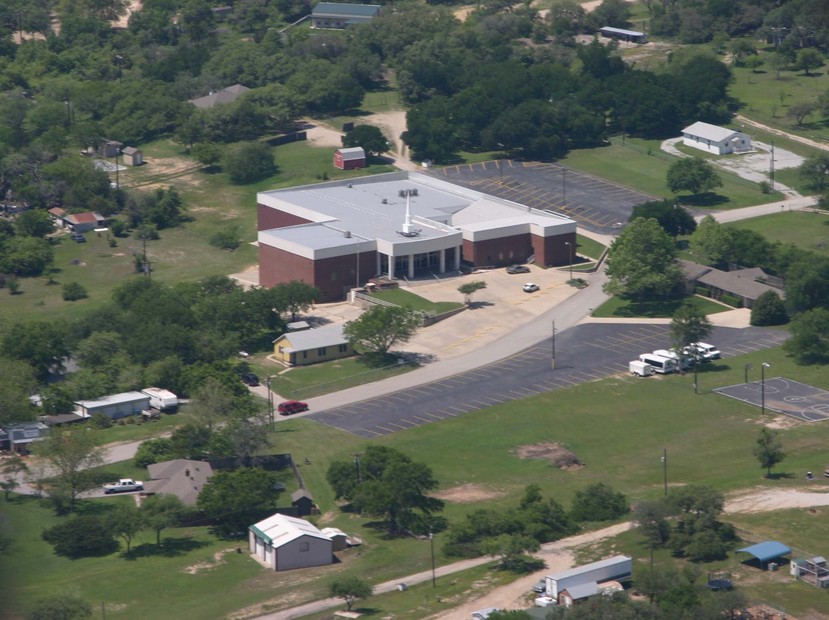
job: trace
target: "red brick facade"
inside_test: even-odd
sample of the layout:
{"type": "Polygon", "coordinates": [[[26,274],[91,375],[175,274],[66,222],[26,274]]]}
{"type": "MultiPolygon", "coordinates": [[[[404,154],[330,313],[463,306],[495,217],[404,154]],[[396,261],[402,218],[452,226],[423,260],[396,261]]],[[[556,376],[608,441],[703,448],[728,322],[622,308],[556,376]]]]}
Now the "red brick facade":
{"type": "Polygon", "coordinates": [[[477,267],[494,266],[503,266],[519,262],[524,262],[533,252],[529,233],[476,242],[472,242],[464,239],[463,244],[463,260],[471,263],[477,267]]]}
{"type": "Polygon", "coordinates": [[[258,204],[258,219],[258,231],[297,225],[311,222],[309,220],[287,213],[277,209],[258,204]]]}
{"type": "Polygon", "coordinates": [[[573,252],[576,248],[576,233],[572,232],[546,238],[533,235],[532,240],[535,259],[534,263],[542,266],[558,266],[570,264],[570,247],[564,244],[569,241],[572,245],[573,252]]]}

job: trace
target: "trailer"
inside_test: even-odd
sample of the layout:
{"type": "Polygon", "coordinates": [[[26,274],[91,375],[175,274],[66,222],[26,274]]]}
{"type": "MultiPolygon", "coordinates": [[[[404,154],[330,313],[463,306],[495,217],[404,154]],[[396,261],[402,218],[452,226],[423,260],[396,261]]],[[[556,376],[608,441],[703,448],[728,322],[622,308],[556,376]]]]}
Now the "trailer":
{"type": "Polygon", "coordinates": [[[676,360],[679,370],[685,370],[693,366],[694,360],[692,356],[684,354],[678,354],[674,349],[670,350],[661,350],[654,350],[652,354],[676,360]]]}
{"type": "Polygon", "coordinates": [[[546,577],[547,585],[546,595],[557,600],[564,589],[571,589],[590,584],[598,584],[609,581],[626,581],[632,577],[632,557],[623,555],[613,557],[546,577]]]}
{"type": "Polygon", "coordinates": [[[149,406],[154,409],[164,412],[173,412],[177,410],[178,406],[178,400],[175,394],[165,389],[154,387],[149,387],[141,390],[141,393],[145,395],[149,398],[149,406]]]}
{"type": "Polygon", "coordinates": [[[653,367],[655,373],[662,374],[669,374],[678,371],[678,363],[675,359],[652,354],[648,353],[639,355],[639,360],[648,364],[653,367]]]}
{"type": "Polygon", "coordinates": [[[649,364],[645,362],[638,360],[634,360],[629,362],[629,370],[633,375],[641,377],[645,377],[653,375],[655,371],[653,367],[649,364]]]}

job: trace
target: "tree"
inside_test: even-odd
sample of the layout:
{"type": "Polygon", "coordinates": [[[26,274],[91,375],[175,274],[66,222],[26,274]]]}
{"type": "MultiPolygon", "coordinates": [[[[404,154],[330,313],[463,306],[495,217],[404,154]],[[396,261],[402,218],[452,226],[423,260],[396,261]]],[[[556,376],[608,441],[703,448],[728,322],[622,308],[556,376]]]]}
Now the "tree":
{"type": "Polygon", "coordinates": [[[780,297],[775,291],[769,290],[760,295],[755,301],[751,309],[750,325],[759,326],[782,325],[788,322],[788,317],[783,300],[780,297]]]}
{"type": "Polygon", "coordinates": [[[725,261],[730,251],[731,236],[730,229],[725,228],[711,216],[707,215],[702,220],[696,230],[691,236],[689,243],[691,251],[697,257],[699,261],[708,264],[721,264],[725,261]]]}
{"type": "Polygon", "coordinates": [[[92,607],[84,600],[68,594],[56,594],[51,596],[38,600],[26,616],[26,620],[84,620],[92,617],[92,607]]]}
{"type": "Polygon", "coordinates": [[[616,295],[627,295],[640,298],[652,295],[664,295],[676,290],[682,280],[682,274],[675,262],[676,248],[673,240],[660,226],[655,219],[634,219],[613,242],[608,253],[607,264],[607,274],[609,279],[603,288],[606,292],[616,295]]]}
{"type": "Polygon", "coordinates": [[[458,287],[457,291],[464,295],[464,301],[466,305],[470,304],[472,295],[479,290],[485,289],[487,285],[485,281],[474,281],[472,282],[467,282],[458,287]]]}
{"type": "Polygon", "coordinates": [[[817,103],[813,102],[803,102],[799,103],[796,103],[789,106],[786,116],[789,118],[794,119],[797,126],[801,126],[804,124],[806,117],[810,115],[818,109],[817,103]]]}
{"type": "Polygon", "coordinates": [[[52,370],[62,367],[63,361],[70,353],[66,340],[65,330],[58,323],[43,321],[17,322],[6,331],[3,340],[3,347],[4,355],[12,359],[25,361],[33,367],[39,379],[46,379],[52,370]]]}
{"type": "Polygon", "coordinates": [[[711,332],[712,328],[712,324],[705,314],[701,311],[697,305],[688,303],[684,303],[676,312],[671,323],[671,330],[673,343],[675,348],[680,351],[691,344],[705,340],[711,332]]]}
{"type": "Polygon", "coordinates": [[[144,440],[138,448],[134,457],[133,462],[134,466],[140,468],[144,468],[152,464],[172,459],[173,457],[173,445],[171,439],[164,437],[161,438],[144,440]]]}
{"type": "Polygon", "coordinates": [[[829,188],[829,154],[819,154],[808,158],[799,167],[799,176],[802,182],[809,188],[818,191],[822,191],[829,188]]]}
{"type": "Polygon", "coordinates": [[[789,327],[790,337],[783,345],[784,350],[793,357],[800,364],[819,364],[829,362],[829,310],[822,308],[814,308],[796,316],[792,321],[789,327]]]}
{"type": "Polygon", "coordinates": [[[233,251],[239,248],[242,243],[239,226],[235,225],[229,225],[217,231],[211,236],[209,241],[210,245],[221,249],[233,251]]]}
{"type": "Polygon", "coordinates": [[[95,515],[82,515],[73,517],[54,526],[44,531],[42,536],[45,541],[52,545],[56,554],[73,559],[84,557],[98,557],[108,555],[117,550],[118,544],[104,519],[95,515]]]}
{"type": "Polygon", "coordinates": [[[276,507],[279,494],[275,486],[277,480],[274,474],[260,468],[241,468],[234,471],[218,471],[206,483],[197,500],[198,507],[212,520],[217,531],[227,537],[235,536],[237,532],[245,532],[249,525],[272,513],[276,507]]]}
{"type": "Polygon", "coordinates": [[[28,210],[18,215],[15,221],[15,230],[18,235],[39,238],[44,238],[55,230],[54,224],[47,212],[43,210],[28,210]]]}
{"type": "Polygon", "coordinates": [[[829,309],[829,259],[811,254],[807,254],[795,259],[785,271],[785,303],[790,315],[820,307],[829,309]]]}
{"type": "Polygon", "coordinates": [[[807,76],[811,75],[810,71],[822,67],[824,63],[824,59],[821,53],[817,49],[810,47],[799,50],[797,55],[795,67],[804,71],[807,76]]]}
{"type": "Polygon", "coordinates": [[[342,138],[343,146],[348,148],[355,147],[361,147],[370,155],[379,155],[388,149],[388,141],[379,128],[369,125],[361,124],[356,126],[342,138]]]}
{"type": "Polygon", "coordinates": [[[34,237],[16,236],[7,243],[5,255],[0,262],[0,270],[20,276],[40,276],[52,264],[54,257],[53,248],[46,239],[34,237]]]}
{"type": "Polygon", "coordinates": [[[35,410],[29,398],[30,394],[35,393],[37,385],[32,367],[24,361],[0,357],[0,377],[4,377],[0,384],[0,428],[4,428],[9,423],[30,421],[35,418],[35,410]]]}
{"type": "Polygon", "coordinates": [[[285,312],[290,313],[292,322],[296,320],[299,312],[307,312],[312,306],[315,300],[321,296],[319,289],[300,280],[293,280],[286,283],[282,283],[277,285],[271,289],[271,297],[273,301],[273,305],[280,313],[285,312]]]}
{"type": "Polygon", "coordinates": [[[205,427],[211,432],[219,423],[228,421],[234,414],[236,410],[234,395],[224,388],[223,384],[215,378],[211,377],[196,389],[192,396],[189,410],[196,423],[205,427]]]}
{"type": "Polygon", "coordinates": [[[634,511],[634,519],[638,524],[646,540],[651,548],[663,547],[668,541],[670,534],[670,526],[667,519],[670,513],[670,508],[662,501],[643,501],[635,506],[634,511]]]}
{"type": "Polygon", "coordinates": [[[766,477],[771,478],[771,469],[777,464],[783,461],[786,455],[784,451],[779,431],[763,427],[761,429],[754,448],[753,453],[762,468],[766,469],[766,477]]]}
{"type": "Polygon", "coordinates": [[[365,352],[372,353],[382,358],[386,357],[389,351],[395,344],[407,342],[414,334],[420,325],[419,317],[411,308],[394,306],[373,306],[358,318],[346,323],[343,330],[344,335],[351,345],[365,352]]]}
{"type": "Polygon", "coordinates": [[[156,532],[156,544],[161,545],[161,532],[165,529],[179,525],[188,512],[187,506],[175,495],[164,494],[150,496],[143,501],[140,508],[140,516],[146,525],[156,532]]]}
{"type": "Polygon", "coordinates": [[[347,607],[347,611],[350,611],[355,601],[359,599],[365,599],[371,596],[373,592],[372,585],[356,576],[349,576],[343,577],[331,583],[329,587],[329,593],[331,597],[342,598],[345,602],[347,607]]]}
{"type": "Polygon", "coordinates": [[[675,238],[680,235],[688,235],[694,233],[697,227],[696,222],[692,214],[686,209],[669,200],[645,202],[634,206],[629,222],[639,218],[653,218],[658,222],[665,232],[675,238]]]}
{"type": "Polygon", "coordinates": [[[222,167],[229,176],[231,181],[236,184],[246,184],[261,180],[274,174],[276,170],[272,150],[266,143],[258,142],[247,142],[229,148],[224,155],[222,167]]]}
{"type": "Polygon", "coordinates": [[[498,556],[500,559],[499,567],[504,570],[517,570],[521,568],[521,559],[525,554],[537,552],[540,547],[539,542],[531,536],[524,534],[509,534],[505,533],[489,539],[484,542],[483,547],[484,552],[488,555],[498,556]]]}
{"type": "Polygon", "coordinates": [[[109,529],[117,536],[123,539],[126,544],[126,552],[128,556],[131,551],[131,543],[136,534],[140,532],[145,526],[145,514],[132,502],[120,504],[114,511],[107,515],[109,529]]]}
{"type": "Polygon", "coordinates": [[[58,502],[69,500],[69,510],[74,510],[77,496],[81,492],[95,486],[95,481],[86,470],[103,464],[103,450],[95,444],[94,436],[81,426],[54,427],[45,440],[38,442],[34,445],[34,451],[56,470],[55,483],[50,495],[58,502]]]}
{"type": "Polygon", "coordinates": [[[62,297],[64,301],[74,301],[84,299],[88,297],[88,293],[84,286],[77,282],[70,282],[64,284],[62,288],[62,297]]]}
{"type": "Polygon", "coordinates": [[[614,491],[610,486],[603,483],[596,483],[576,492],[570,513],[572,518],[578,521],[603,521],[616,519],[628,513],[630,509],[625,495],[614,491]]]}
{"type": "Polygon", "coordinates": [[[670,190],[675,194],[684,191],[688,191],[695,195],[712,190],[722,186],[722,182],[712,165],[697,157],[679,159],[670,166],[667,173],[667,183],[670,190]]]}

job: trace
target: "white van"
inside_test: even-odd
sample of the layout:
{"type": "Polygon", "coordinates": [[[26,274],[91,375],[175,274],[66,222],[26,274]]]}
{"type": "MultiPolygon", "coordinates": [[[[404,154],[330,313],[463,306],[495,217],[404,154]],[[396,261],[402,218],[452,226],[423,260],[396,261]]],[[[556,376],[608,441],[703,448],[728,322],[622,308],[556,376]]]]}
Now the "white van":
{"type": "Polygon", "coordinates": [[[678,365],[678,369],[683,370],[690,368],[693,364],[693,357],[684,353],[682,355],[678,355],[674,349],[669,350],[657,350],[653,351],[653,354],[658,356],[670,358],[676,360],[678,365]]]}
{"type": "Polygon", "coordinates": [[[675,372],[678,368],[678,363],[675,359],[652,354],[648,353],[639,355],[639,360],[648,364],[652,367],[655,373],[662,374],[669,374],[675,372]]]}
{"type": "Polygon", "coordinates": [[[654,371],[653,367],[649,364],[642,361],[637,360],[629,361],[629,370],[633,375],[641,377],[645,377],[653,375],[654,371]]]}
{"type": "Polygon", "coordinates": [[[721,352],[713,345],[702,342],[698,342],[696,343],[692,343],[690,346],[696,349],[699,355],[703,360],[708,361],[721,358],[721,352]]]}

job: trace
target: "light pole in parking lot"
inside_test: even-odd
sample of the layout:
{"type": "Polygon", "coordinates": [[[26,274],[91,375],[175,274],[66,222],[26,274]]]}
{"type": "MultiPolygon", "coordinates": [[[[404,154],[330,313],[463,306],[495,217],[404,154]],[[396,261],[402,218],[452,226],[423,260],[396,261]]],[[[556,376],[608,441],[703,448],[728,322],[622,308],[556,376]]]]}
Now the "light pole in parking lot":
{"type": "Polygon", "coordinates": [[[770,364],[763,362],[761,365],[761,414],[764,415],[765,413],[765,369],[770,367],[770,364]]]}
{"type": "Polygon", "coordinates": [[[573,244],[567,240],[564,244],[568,247],[569,251],[569,278],[571,282],[573,279],[573,263],[574,259],[573,252],[573,244]]]}
{"type": "Polygon", "coordinates": [[[562,206],[565,207],[566,205],[566,173],[567,169],[562,166],[562,206]]]}
{"type": "Polygon", "coordinates": [[[551,364],[552,370],[556,370],[556,346],[555,348],[556,332],[555,321],[552,321],[552,353],[551,364]]]}

